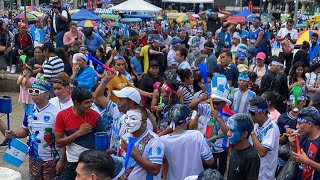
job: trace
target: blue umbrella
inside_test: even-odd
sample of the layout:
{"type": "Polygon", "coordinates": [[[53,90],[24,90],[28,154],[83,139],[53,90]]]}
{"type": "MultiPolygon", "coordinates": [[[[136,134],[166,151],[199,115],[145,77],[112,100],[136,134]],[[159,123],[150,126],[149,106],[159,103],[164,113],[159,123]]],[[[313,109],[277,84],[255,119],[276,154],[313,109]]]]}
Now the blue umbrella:
{"type": "Polygon", "coordinates": [[[96,21],[100,20],[100,17],[92,13],[85,9],[80,9],[80,11],[72,15],[71,14],[71,19],[75,21],[91,20],[96,21]]]}

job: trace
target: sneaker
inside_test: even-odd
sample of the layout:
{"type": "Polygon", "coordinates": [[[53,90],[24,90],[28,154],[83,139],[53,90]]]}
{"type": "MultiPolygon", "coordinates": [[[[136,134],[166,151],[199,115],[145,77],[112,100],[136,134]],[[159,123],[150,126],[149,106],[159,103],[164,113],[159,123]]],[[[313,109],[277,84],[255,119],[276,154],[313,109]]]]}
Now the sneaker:
{"type": "Polygon", "coordinates": [[[11,71],[11,67],[9,66],[7,66],[7,70],[5,71],[10,72],[11,71]]]}
{"type": "Polygon", "coordinates": [[[9,73],[13,74],[16,73],[16,66],[15,65],[11,65],[11,72],[9,73]]]}
{"type": "Polygon", "coordinates": [[[7,146],[8,144],[8,139],[5,139],[0,145],[1,146],[7,146]]]}

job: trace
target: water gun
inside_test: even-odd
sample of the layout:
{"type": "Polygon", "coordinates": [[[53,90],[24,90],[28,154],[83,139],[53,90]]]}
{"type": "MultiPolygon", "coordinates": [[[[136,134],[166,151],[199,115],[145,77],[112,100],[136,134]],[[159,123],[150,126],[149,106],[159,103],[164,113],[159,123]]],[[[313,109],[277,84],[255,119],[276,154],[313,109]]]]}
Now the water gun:
{"type": "Polygon", "coordinates": [[[23,65],[23,68],[26,68],[27,64],[26,65],[26,60],[27,56],[25,55],[20,55],[20,59],[23,65]]]}
{"type": "Polygon", "coordinates": [[[301,87],[299,86],[294,86],[292,89],[294,98],[293,101],[294,108],[294,112],[298,112],[299,98],[298,100],[301,91],[301,87]]]}
{"type": "Polygon", "coordinates": [[[97,59],[93,57],[91,53],[89,53],[88,56],[88,60],[89,60],[99,65],[105,69],[109,71],[113,71],[112,72],[114,71],[109,67],[101,62],[97,59]]]}

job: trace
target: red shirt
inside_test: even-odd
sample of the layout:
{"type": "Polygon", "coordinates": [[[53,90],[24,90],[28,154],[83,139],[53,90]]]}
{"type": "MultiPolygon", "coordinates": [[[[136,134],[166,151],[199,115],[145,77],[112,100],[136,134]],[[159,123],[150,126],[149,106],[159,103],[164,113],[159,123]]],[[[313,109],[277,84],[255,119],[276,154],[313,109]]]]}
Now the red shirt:
{"type": "Polygon", "coordinates": [[[17,42],[20,48],[24,48],[28,46],[29,44],[28,35],[27,34],[23,35],[19,34],[18,37],[18,42],[17,42]]]}

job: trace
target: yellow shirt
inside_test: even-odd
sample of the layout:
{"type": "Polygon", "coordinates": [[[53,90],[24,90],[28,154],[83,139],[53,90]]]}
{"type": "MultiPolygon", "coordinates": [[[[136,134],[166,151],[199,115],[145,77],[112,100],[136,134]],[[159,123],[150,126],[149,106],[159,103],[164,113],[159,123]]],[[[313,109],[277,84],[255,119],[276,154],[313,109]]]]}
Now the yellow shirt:
{"type": "Polygon", "coordinates": [[[141,48],[140,55],[140,56],[144,57],[144,73],[147,73],[148,71],[149,65],[149,61],[148,50],[150,46],[151,45],[145,45],[145,46],[141,48]]]}
{"type": "Polygon", "coordinates": [[[121,75],[120,76],[116,76],[112,78],[108,84],[106,85],[106,89],[107,88],[110,93],[111,91],[111,100],[116,103],[118,102],[118,97],[115,96],[112,91],[115,90],[120,90],[126,87],[134,87],[125,76],[121,75]]]}
{"type": "MultiPolygon", "coordinates": [[[[221,61],[220,54],[217,59],[217,63],[220,64],[221,64],[221,61]]],[[[234,64],[236,60],[235,56],[232,56],[232,61],[234,64]]]]}

